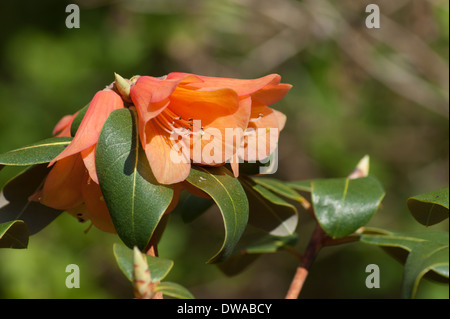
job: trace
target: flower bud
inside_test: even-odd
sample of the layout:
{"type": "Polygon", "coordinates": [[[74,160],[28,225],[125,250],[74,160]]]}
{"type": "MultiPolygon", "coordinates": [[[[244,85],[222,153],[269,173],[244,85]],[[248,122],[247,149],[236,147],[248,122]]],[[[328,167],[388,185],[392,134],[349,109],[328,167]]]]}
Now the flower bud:
{"type": "Polygon", "coordinates": [[[129,103],[133,102],[132,101],[130,97],[130,93],[131,81],[123,78],[119,74],[115,73],[114,72],[115,76],[115,83],[114,83],[117,90],[120,94],[122,96],[123,100],[129,103]]]}

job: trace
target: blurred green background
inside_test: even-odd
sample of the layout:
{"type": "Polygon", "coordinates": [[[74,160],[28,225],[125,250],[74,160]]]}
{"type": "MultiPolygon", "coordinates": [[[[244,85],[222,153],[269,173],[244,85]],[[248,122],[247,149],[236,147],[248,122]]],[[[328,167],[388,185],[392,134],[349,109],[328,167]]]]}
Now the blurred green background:
{"type": "MultiPolygon", "coordinates": [[[[449,109],[448,105],[449,5],[446,0],[328,0],[188,0],[144,0],[16,1],[2,1],[0,27],[0,153],[50,136],[55,123],[64,115],[73,113],[90,101],[95,93],[113,81],[113,71],[129,78],[135,74],[159,76],[175,71],[222,77],[253,78],[272,73],[280,73],[283,82],[294,84],[288,96],[274,107],[288,115],[287,125],[280,138],[278,178],[285,180],[346,176],[365,153],[371,157],[371,173],[380,179],[387,193],[381,208],[368,225],[396,231],[414,231],[424,229],[410,216],[405,204],[407,197],[448,186],[449,172],[449,109]],[[378,3],[381,13],[381,29],[368,29],[365,25],[365,6],[370,3],[378,3]],[[80,29],[66,29],[66,7],[71,2],[80,6],[80,29]]],[[[132,288],[115,264],[111,246],[118,238],[94,229],[84,233],[89,225],[80,223],[65,213],[41,232],[31,237],[28,250],[0,250],[0,298],[132,298],[132,288]],[[72,263],[80,265],[81,289],[68,289],[65,285],[65,266],[72,263]]],[[[160,255],[175,260],[175,266],[167,279],[178,282],[189,288],[197,298],[284,298],[298,262],[285,252],[262,257],[245,272],[233,278],[224,276],[216,266],[205,264],[220,243],[223,230],[219,214],[213,209],[191,224],[184,224],[178,214],[172,216],[159,248],[160,255]]],[[[300,296],[306,298],[400,298],[402,266],[377,247],[354,243],[348,245],[322,249],[300,296]],[[380,289],[365,288],[365,266],[371,263],[379,264],[381,273],[380,289]]],[[[418,298],[449,298],[448,286],[422,280],[419,289],[418,298]]],[[[314,224],[306,214],[301,213],[299,250],[303,250],[314,224]]],[[[448,221],[428,229],[448,230],[448,221]]]]}

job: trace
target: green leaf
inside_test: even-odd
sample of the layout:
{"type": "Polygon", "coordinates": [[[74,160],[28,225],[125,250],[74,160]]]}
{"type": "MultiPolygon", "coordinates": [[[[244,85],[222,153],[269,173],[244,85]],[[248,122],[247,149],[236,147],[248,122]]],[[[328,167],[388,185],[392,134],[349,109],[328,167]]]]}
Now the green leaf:
{"type": "Polygon", "coordinates": [[[176,283],[172,282],[160,282],[155,288],[154,292],[158,292],[163,294],[164,295],[180,299],[194,299],[194,296],[184,287],[176,283]]]}
{"type": "Polygon", "coordinates": [[[21,220],[26,223],[30,234],[34,234],[40,231],[61,214],[61,211],[43,205],[37,202],[29,201],[29,197],[34,194],[40,189],[45,178],[50,170],[45,163],[31,167],[23,173],[10,180],[3,189],[0,195],[0,223],[3,223],[17,220],[21,220]]]}
{"type": "Polygon", "coordinates": [[[303,197],[290,187],[286,185],[286,183],[273,178],[261,177],[252,177],[252,180],[258,184],[263,186],[273,192],[277,194],[296,201],[301,202],[303,199],[303,197]]]}
{"type": "Polygon", "coordinates": [[[390,233],[369,235],[364,233],[360,238],[362,242],[370,244],[388,247],[395,247],[403,249],[409,253],[405,262],[402,289],[402,298],[414,298],[420,281],[424,275],[431,271],[435,274],[439,275],[448,279],[449,275],[449,233],[441,232],[400,233],[399,233],[390,233]]]}
{"type": "Polygon", "coordinates": [[[439,190],[411,197],[407,201],[407,206],[409,210],[415,219],[420,223],[427,226],[433,225],[438,223],[448,218],[449,216],[449,188],[447,187],[439,190]]]}
{"type": "Polygon", "coordinates": [[[173,187],[159,184],[153,175],[144,151],[140,145],[138,138],[138,131],[135,113],[128,109],[119,109],[110,114],[102,129],[96,148],[96,168],[102,192],[116,230],[122,241],[130,248],[137,246],[140,250],[144,250],[161,220],[173,197],[173,187]]]}
{"type": "Polygon", "coordinates": [[[47,163],[49,162],[63,151],[67,145],[71,143],[72,137],[52,137],[30,145],[1,154],[0,155],[0,164],[16,166],[26,166],[36,164],[47,163]]]}
{"type": "Polygon", "coordinates": [[[210,263],[218,262],[227,258],[232,252],[236,244],[239,240],[247,224],[249,209],[247,197],[238,179],[233,177],[231,173],[224,167],[212,167],[206,168],[193,166],[187,179],[189,183],[208,194],[218,206],[221,212],[225,228],[225,237],[221,249],[207,262],[210,263]]]}
{"type": "MultiPolygon", "coordinates": [[[[133,251],[127,247],[121,244],[114,244],[113,247],[114,255],[119,267],[127,278],[131,281],[133,280],[133,251]]],[[[168,274],[171,270],[173,266],[174,262],[171,260],[158,257],[146,256],[147,262],[151,277],[152,282],[157,282],[163,280],[168,274]]]]}
{"type": "Polygon", "coordinates": [[[243,185],[249,201],[250,211],[249,220],[249,224],[259,228],[274,236],[287,236],[293,234],[296,230],[298,222],[298,213],[296,208],[261,185],[255,183],[248,179],[241,178],[242,185],[243,185]]]}
{"type": "Polygon", "coordinates": [[[298,181],[286,182],[286,184],[289,188],[290,187],[295,190],[306,192],[310,193],[312,190],[311,186],[312,180],[307,180],[303,181],[298,181]]]}
{"type": "Polygon", "coordinates": [[[312,181],[312,202],[314,209],[315,215],[321,227],[330,237],[335,238],[343,237],[350,234],[369,221],[377,209],[385,193],[380,183],[372,176],[354,179],[342,178],[316,180],[312,181]]]}
{"type": "Polygon", "coordinates": [[[0,224],[0,248],[27,248],[28,244],[29,235],[27,225],[23,221],[16,220],[0,224]]]}
{"type": "Polygon", "coordinates": [[[89,105],[88,103],[86,106],[79,110],[77,114],[74,118],[72,122],[70,130],[71,132],[71,136],[74,137],[85,115],[88,109],[89,105]]]}

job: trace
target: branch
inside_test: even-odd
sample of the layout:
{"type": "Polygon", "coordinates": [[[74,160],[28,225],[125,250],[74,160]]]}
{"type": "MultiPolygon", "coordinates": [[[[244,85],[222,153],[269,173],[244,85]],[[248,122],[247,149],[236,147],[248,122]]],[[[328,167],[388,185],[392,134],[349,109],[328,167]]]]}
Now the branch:
{"type": "Polygon", "coordinates": [[[323,245],[323,242],[326,237],[326,235],[319,225],[317,225],[312,235],[305,252],[301,260],[286,296],[285,299],[297,299],[301,291],[309,271],[311,265],[315,259],[319,251],[323,245]]]}

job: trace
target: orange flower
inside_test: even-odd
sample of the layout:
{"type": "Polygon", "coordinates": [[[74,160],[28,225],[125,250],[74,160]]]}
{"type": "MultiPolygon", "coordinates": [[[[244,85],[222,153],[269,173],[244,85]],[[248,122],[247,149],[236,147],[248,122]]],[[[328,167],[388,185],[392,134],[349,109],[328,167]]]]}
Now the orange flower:
{"type": "MultiPolygon", "coordinates": [[[[190,172],[191,164],[217,166],[229,162],[236,177],[239,173],[238,164],[240,160],[250,161],[261,160],[269,156],[276,148],[279,132],[284,126],[286,118],[283,114],[268,107],[285,96],[292,85],[280,83],[280,76],[276,74],[250,80],[208,77],[184,73],[171,73],[164,77],[137,76],[130,80],[126,80],[117,75],[115,85],[96,93],[72,141],[67,148],[51,161],[49,166],[54,165],[46,179],[43,187],[38,196],[41,203],[56,209],[65,210],[80,219],[90,219],[97,228],[110,232],[116,232],[98,183],[95,164],[95,152],[98,139],[104,123],[112,111],[128,106],[137,108],[139,137],[152,171],[159,183],[166,184],[175,184],[175,192],[167,213],[176,206],[182,188],[192,191],[191,187],[184,182],[190,172]]],[[[70,136],[70,129],[75,115],[62,117],[52,133],[58,136],[70,136]]]]}
{"type": "MultiPolygon", "coordinates": [[[[88,169],[80,153],[65,156],[57,161],[47,176],[42,189],[35,195],[31,198],[37,200],[44,205],[57,209],[66,211],[81,221],[91,220],[92,224],[103,231],[115,233],[115,229],[101,192],[100,186],[92,180],[89,174],[88,169]]],[[[60,120],[53,131],[53,135],[70,137],[70,128],[73,120],[77,113],[64,117],[60,120]]]]}
{"type": "Polygon", "coordinates": [[[209,77],[183,73],[171,73],[165,77],[157,78],[142,75],[131,87],[130,95],[138,113],[139,121],[140,139],[156,179],[162,184],[171,184],[184,181],[189,173],[192,162],[204,165],[221,165],[229,161],[236,177],[238,175],[238,157],[245,160],[259,160],[269,155],[275,149],[279,131],[284,127],[285,115],[266,106],[281,100],[292,86],[288,84],[280,84],[280,75],[274,74],[257,79],[246,80],[209,77]],[[258,144],[252,141],[265,137],[264,147],[258,150],[258,144]]]}
{"type": "MultiPolygon", "coordinates": [[[[96,93],[94,97],[90,103],[87,111],[72,141],[64,151],[63,151],[49,163],[49,167],[57,161],[61,160],[71,155],[80,154],[92,180],[94,180],[98,185],[98,179],[95,166],[95,151],[97,142],[102,128],[110,113],[115,110],[124,107],[123,101],[119,95],[110,89],[106,89],[96,93]]],[[[58,124],[64,123],[67,119],[63,118],[58,124]]]]}

